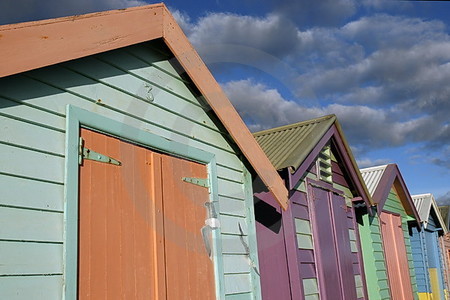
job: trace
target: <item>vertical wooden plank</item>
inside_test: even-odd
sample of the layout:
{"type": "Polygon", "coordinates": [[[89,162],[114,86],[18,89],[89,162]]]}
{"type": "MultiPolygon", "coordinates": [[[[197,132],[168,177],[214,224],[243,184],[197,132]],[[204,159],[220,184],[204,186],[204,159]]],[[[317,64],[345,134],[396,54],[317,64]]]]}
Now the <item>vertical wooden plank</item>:
{"type": "Polygon", "coordinates": [[[168,156],[162,155],[162,178],[164,221],[165,253],[167,292],[167,299],[215,299],[214,276],[213,262],[209,258],[206,252],[201,233],[201,229],[207,217],[205,203],[209,201],[208,189],[194,184],[183,181],[183,177],[207,178],[206,166],[196,163],[168,156]]]}
{"type": "Polygon", "coordinates": [[[157,209],[161,207],[161,193],[155,183],[161,183],[160,172],[155,173],[154,169],[160,170],[158,156],[149,150],[82,128],[81,135],[85,140],[85,147],[121,161],[122,165],[118,166],[86,159],[80,169],[79,234],[79,299],[93,299],[116,298],[128,299],[165,297],[163,261],[162,253],[161,222],[158,223],[157,209]]]}
{"type": "MultiPolygon", "coordinates": [[[[308,185],[308,197],[310,202],[310,206],[312,214],[313,233],[318,274],[319,276],[319,285],[321,298],[328,299],[344,299],[342,293],[340,284],[341,280],[339,272],[339,268],[334,235],[334,230],[332,222],[330,206],[328,196],[328,192],[323,189],[317,188],[311,185],[308,185]]],[[[346,231],[347,235],[348,237],[348,231],[346,231]]]]}
{"type": "Polygon", "coordinates": [[[273,299],[278,297],[281,299],[290,299],[291,297],[289,282],[289,276],[285,242],[284,229],[282,222],[282,214],[276,210],[280,207],[274,200],[270,193],[266,192],[264,193],[255,193],[255,212],[259,262],[259,266],[261,285],[261,291],[263,299],[273,299]],[[265,202],[267,198],[271,198],[269,203],[265,202]],[[269,204],[272,203],[276,208],[269,204]]]}
{"type": "Polygon", "coordinates": [[[341,284],[343,299],[356,299],[356,286],[354,280],[346,280],[346,278],[354,278],[353,265],[353,257],[350,242],[347,220],[347,208],[344,197],[329,192],[329,198],[334,230],[334,240],[336,247],[340,277],[342,281],[341,284]]]}
{"type": "Polygon", "coordinates": [[[406,250],[400,216],[384,212],[380,214],[383,242],[386,258],[386,263],[388,272],[388,276],[392,299],[394,300],[399,299],[413,299],[413,294],[409,271],[408,261],[406,255],[406,250]]]}

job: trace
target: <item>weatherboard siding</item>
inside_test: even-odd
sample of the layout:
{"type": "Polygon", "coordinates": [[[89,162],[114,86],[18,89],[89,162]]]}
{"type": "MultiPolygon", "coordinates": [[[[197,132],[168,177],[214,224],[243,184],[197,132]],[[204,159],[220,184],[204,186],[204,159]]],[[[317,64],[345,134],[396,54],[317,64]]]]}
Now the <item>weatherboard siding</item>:
{"type": "Polygon", "coordinates": [[[257,267],[255,228],[249,174],[226,135],[211,111],[196,94],[193,88],[177,72],[177,66],[171,63],[172,58],[158,50],[159,44],[147,43],[12,76],[0,79],[0,120],[1,124],[0,145],[0,223],[0,298],[11,299],[54,299],[61,298],[63,266],[64,169],[65,155],[66,105],[70,104],[142,130],[215,154],[217,163],[218,187],[222,239],[224,271],[223,279],[226,297],[230,299],[249,299],[258,298],[259,284],[255,272],[248,264],[245,248],[242,244],[238,224],[240,223],[244,232],[244,239],[250,247],[252,258],[257,267]],[[13,264],[21,262],[21,268],[13,264]]]}
{"type": "MultiPolygon", "coordinates": [[[[317,278],[314,252],[319,250],[314,248],[309,243],[309,237],[305,232],[301,232],[299,223],[306,224],[311,224],[308,203],[306,193],[306,178],[310,178],[318,181],[316,167],[316,159],[308,169],[294,188],[300,194],[291,200],[292,210],[295,222],[297,223],[296,230],[300,275],[303,284],[314,282],[317,278]]],[[[361,249],[357,224],[354,210],[352,209],[347,214],[347,224],[350,240],[350,248],[352,249],[353,271],[358,299],[365,299],[364,291],[365,289],[363,279],[364,275],[362,271],[361,260],[361,249]]],[[[354,196],[350,190],[349,180],[343,169],[341,163],[337,159],[332,150],[331,153],[331,183],[333,187],[343,192],[346,197],[347,206],[352,207],[351,200],[354,196]]],[[[314,293],[313,297],[317,296],[314,293]]]]}
{"type": "Polygon", "coordinates": [[[402,220],[402,227],[404,235],[405,240],[405,244],[410,275],[412,287],[413,291],[414,299],[418,299],[418,292],[416,279],[415,275],[414,264],[413,256],[412,255],[411,242],[409,234],[408,226],[407,222],[412,219],[407,215],[405,210],[395,189],[396,188],[391,188],[390,192],[383,208],[383,210],[395,213],[400,215],[402,220]]]}
{"type": "Polygon", "coordinates": [[[362,249],[364,266],[366,276],[369,299],[373,300],[380,299],[386,300],[390,299],[390,295],[389,286],[386,269],[385,260],[378,215],[375,212],[374,216],[370,216],[367,214],[362,215],[362,221],[359,225],[359,229],[362,249]]]}

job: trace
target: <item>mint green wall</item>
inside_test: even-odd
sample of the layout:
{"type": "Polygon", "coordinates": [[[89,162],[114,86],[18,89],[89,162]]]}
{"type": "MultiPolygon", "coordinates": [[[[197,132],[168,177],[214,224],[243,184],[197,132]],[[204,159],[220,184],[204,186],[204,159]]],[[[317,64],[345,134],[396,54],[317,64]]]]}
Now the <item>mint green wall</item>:
{"type": "MultiPolygon", "coordinates": [[[[382,241],[380,225],[377,213],[373,217],[366,214],[362,218],[362,223],[359,224],[359,228],[362,244],[364,264],[370,300],[381,299],[390,299],[389,285],[388,281],[382,241]]],[[[417,286],[412,256],[411,245],[408,229],[407,221],[412,219],[406,213],[397,194],[393,188],[392,188],[382,209],[388,211],[395,213],[400,214],[402,218],[402,226],[404,235],[412,285],[415,299],[418,299],[417,286]]]]}
{"type": "Polygon", "coordinates": [[[382,299],[386,300],[390,299],[389,283],[388,282],[385,260],[378,215],[370,216],[366,214],[362,216],[362,223],[359,224],[359,230],[361,239],[363,255],[364,266],[369,296],[369,300],[382,299]]]}
{"type": "Polygon", "coordinates": [[[259,297],[259,280],[253,268],[249,265],[238,227],[239,222],[244,232],[244,239],[249,245],[253,262],[257,267],[257,257],[253,210],[247,207],[253,203],[251,186],[248,171],[241,160],[240,155],[209,108],[196,93],[194,87],[178,74],[166,50],[157,43],[147,43],[110,52],[0,79],[0,191],[0,279],[0,299],[61,299],[63,290],[64,211],[66,108],[69,104],[137,129],[134,134],[145,131],[176,142],[214,154],[217,162],[218,196],[220,204],[221,238],[222,254],[219,258],[225,265],[220,279],[225,297],[232,299],[253,299],[259,297]]]}

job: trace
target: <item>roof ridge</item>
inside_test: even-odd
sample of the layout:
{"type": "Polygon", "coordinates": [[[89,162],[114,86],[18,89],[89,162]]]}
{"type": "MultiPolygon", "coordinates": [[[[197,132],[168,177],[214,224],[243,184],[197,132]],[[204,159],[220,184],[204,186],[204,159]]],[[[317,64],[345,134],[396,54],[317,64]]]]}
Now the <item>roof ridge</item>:
{"type": "Polygon", "coordinates": [[[336,118],[335,114],[331,114],[329,115],[323,116],[321,117],[303,121],[295,123],[285,125],[268,129],[252,133],[256,137],[257,137],[269,134],[276,132],[283,131],[308,125],[321,122],[332,118],[336,118]]]}
{"type": "Polygon", "coordinates": [[[360,168],[360,172],[363,173],[364,171],[364,173],[373,171],[378,170],[384,169],[389,165],[387,164],[383,165],[375,166],[364,168],[360,168]]]}

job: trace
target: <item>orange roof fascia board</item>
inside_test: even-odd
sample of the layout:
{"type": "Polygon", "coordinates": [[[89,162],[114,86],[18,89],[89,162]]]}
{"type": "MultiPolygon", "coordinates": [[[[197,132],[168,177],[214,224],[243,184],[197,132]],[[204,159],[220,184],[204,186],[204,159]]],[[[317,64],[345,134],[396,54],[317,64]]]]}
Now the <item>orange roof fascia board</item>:
{"type": "Polygon", "coordinates": [[[256,172],[283,208],[287,210],[288,202],[288,191],[283,181],[262,150],[239,115],[164,4],[160,3],[146,6],[39,21],[0,26],[0,77],[11,75],[127,46],[156,39],[163,38],[166,43],[225,127],[256,172]]]}
{"type": "Polygon", "coordinates": [[[142,7],[138,7],[67,17],[31,22],[22,23],[0,26],[0,77],[11,75],[99,53],[162,37],[163,31],[163,12],[165,7],[162,3],[142,7]]]}
{"type": "Polygon", "coordinates": [[[284,209],[288,208],[288,191],[283,181],[237,112],[211,73],[188,40],[168,10],[165,7],[164,22],[164,40],[168,46],[200,91],[232,137],[247,159],[265,184],[284,209]]]}

